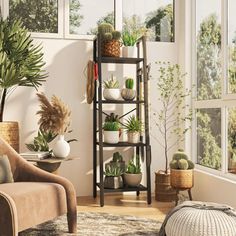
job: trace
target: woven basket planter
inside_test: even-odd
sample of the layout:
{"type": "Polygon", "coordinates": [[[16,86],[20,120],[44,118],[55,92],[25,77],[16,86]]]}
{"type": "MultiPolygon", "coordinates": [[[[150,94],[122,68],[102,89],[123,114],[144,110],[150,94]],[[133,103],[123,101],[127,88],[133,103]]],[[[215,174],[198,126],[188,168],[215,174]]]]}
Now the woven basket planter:
{"type": "Polygon", "coordinates": [[[171,169],[171,174],[170,178],[171,182],[171,186],[176,189],[184,190],[185,189],[189,189],[193,187],[194,183],[193,175],[193,171],[192,169],[188,170],[181,170],[171,169]]]}
{"type": "Polygon", "coordinates": [[[163,202],[168,202],[175,201],[176,199],[176,191],[171,187],[170,182],[170,173],[167,174],[163,172],[159,171],[160,172],[155,173],[155,200],[163,202]]]}
{"type": "Polygon", "coordinates": [[[16,152],[19,152],[19,127],[18,122],[0,122],[0,134],[1,138],[3,138],[8,144],[14,148],[16,152]]]}
{"type": "Polygon", "coordinates": [[[120,47],[121,45],[119,41],[117,40],[112,40],[104,42],[102,44],[102,56],[111,57],[120,57],[120,47]]]}

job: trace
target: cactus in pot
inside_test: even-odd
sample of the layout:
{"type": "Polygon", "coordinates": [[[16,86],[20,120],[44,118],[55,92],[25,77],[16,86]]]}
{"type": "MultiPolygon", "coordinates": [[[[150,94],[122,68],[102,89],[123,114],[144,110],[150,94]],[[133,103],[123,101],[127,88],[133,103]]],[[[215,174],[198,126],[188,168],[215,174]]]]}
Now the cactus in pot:
{"type": "Polygon", "coordinates": [[[171,170],[170,178],[172,187],[178,189],[189,189],[193,187],[193,175],[194,163],[190,160],[188,158],[187,154],[181,149],[178,150],[178,151],[173,154],[173,156],[172,160],[169,165],[171,170]]]}
{"type": "Polygon", "coordinates": [[[119,82],[117,80],[112,74],[111,77],[111,78],[105,81],[104,80],[103,87],[104,85],[103,95],[106,100],[119,100],[120,96],[119,82]]]}
{"type": "Polygon", "coordinates": [[[123,90],[122,88],[121,95],[124,100],[131,101],[135,98],[136,94],[136,91],[134,89],[134,79],[132,78],[127,78],[125,82],[125,87],[123,90]]]}

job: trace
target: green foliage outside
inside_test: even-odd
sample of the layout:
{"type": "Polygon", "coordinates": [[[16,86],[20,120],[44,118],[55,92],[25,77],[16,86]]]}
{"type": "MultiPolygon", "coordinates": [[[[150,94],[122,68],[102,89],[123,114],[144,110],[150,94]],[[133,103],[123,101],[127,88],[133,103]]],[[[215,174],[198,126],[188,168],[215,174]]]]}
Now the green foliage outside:
{"type": "Polygon", "coordinates": [[[70,19],[70,34],[78,34],[78,30],[81,24],[84,17],[80,14],[79,13],[80,10],[82,6],[78,0],[70,0],[70,17],[69,15],[70,19]]]}

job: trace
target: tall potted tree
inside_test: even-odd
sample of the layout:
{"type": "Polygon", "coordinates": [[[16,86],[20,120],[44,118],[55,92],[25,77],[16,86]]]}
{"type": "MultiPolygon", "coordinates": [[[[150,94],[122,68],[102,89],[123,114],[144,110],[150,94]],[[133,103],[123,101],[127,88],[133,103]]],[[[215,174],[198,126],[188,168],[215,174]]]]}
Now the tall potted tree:
{"type": "Polygon", "coordinates": [[[6,98],[19,86],[33,87],[37,89],[45,79],[47,75],[42,69],[45,63],[43,61],[43,54],[40,49],[42,49],[40,45],[34,46],[33,40],[28,32],[25,28],[20,21],[11,21],[8,19],[4,20],[0,16],[0,87],[1,91],[0,104],[0,134],[9,144],[13,146],[16,151],[19,151],[19,132],[18,123],[16,122],[3,121],[4,119],[4,110],[6,103],[6,98]]]}
{"type": "Polygon", "coordinates": [[[160,171],[156,172],[156,187],[155,196],[156,200],[163,201],[170,201],[175,200],[176,194],[170,186],[170,174],[168,168],[169,158],[169,154],[172,148],[179,146],[184,140],[184,136],[190,127],[190,123],[186,122],[192,120],[192,112],[188,105],[186,104],[185,100],[187,96],[190,96],[191,90],[186,89],[183,82],[186,74],[182,73],[179,65],[177,64],[172,65],[168,62],[160,62],[158,71],[159,72],[157,85],[158,93],[158,98],[161,105],[159,112],[154,112],[155,123],[158,129],[160,138],[157,140],[164,150],[165,164],[165,169],[160,171]]]}

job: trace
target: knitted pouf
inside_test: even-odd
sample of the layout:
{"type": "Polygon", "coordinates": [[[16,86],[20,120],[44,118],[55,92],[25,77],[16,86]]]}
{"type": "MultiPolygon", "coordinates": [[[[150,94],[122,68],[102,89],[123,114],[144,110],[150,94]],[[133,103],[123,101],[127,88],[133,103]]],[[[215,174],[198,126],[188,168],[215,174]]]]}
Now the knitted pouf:
{"type": "Polygon", "coordinates": [[[236,217],[228,215],[223,211],[207,209],[197,209],[189,207],[186,207],[179,210],[172,215],[171,215],[166,224],[165,228],[166,236],[236,236],[236,217]]]}

